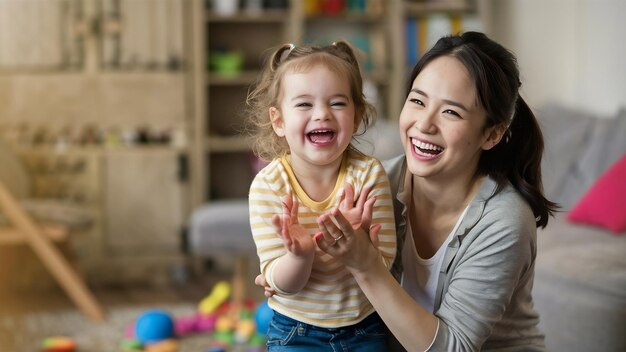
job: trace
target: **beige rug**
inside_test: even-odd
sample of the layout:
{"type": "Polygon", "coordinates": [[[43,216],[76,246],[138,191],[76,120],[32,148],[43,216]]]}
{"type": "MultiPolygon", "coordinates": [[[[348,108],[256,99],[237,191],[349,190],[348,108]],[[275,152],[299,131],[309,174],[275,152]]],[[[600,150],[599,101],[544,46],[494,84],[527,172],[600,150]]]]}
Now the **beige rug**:
{"type": "MultiPolygon", "coordinates": [[[[57,336],[68,336],[76,342],[78,348],[76,352],[110,352],[123,351],[119,344],[125,339],[125,331],[141,314],[150,309],[158,309],[166,311],[175,319],[193,316],[196,311],[197,307],[190,304],[168,304],[170,305],[150,306],[115,307],[107,309],[107,320],[102,323],[93,322],[77,311],[44,312],[32,313],[17,317],[0,314],[0,344],[2,352],[36,352],[41,350],[41,343],[46,337],[57,336]]],[[[214,347],[209,333],[195,333],[176,339],[179,348],[177,352],[205,352],[214,347]]],[[[229,351],[245,352],[250,349],[245,346],[233,346],[229,351]]]]}

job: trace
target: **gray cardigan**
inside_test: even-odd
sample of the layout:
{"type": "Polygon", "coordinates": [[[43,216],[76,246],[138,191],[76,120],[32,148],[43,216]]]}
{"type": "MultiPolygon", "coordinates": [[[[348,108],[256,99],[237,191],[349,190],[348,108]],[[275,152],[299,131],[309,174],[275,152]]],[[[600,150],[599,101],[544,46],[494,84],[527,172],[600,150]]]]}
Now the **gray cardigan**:
{"type": "MultiPolygon", "coordinates": [[[[534,276],[534,267],[537,248],[535,218],[529,206],[509,183],[499,191],[494,180],[487,178],[470,204],[466,214],[447,248],[439,277],[435,300],[434,313],[439,319],[439,328],[430,351],[545,351],[544,336],[537,327],[539,317],[533,306],[531,294],[534,276]]],[[[398,249],[392,272],[398,281],[402,272],[402,262],[401,255],[407,229],[406,215],[408,207],[401,201],[408,198],[403,193],[406,164],[404,155],[382,163],[388,173],[393,194],[397,195],[394,200],[398,249]]]]}

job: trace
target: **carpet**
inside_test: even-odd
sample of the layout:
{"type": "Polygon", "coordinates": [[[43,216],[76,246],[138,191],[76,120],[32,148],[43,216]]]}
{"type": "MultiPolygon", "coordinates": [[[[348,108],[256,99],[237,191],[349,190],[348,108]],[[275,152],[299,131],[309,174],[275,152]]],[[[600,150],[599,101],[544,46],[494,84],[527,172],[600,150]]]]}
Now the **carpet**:
{"type": "MultiPolygon", "coordinates": [[[[123,351],[119,344],[125,339],[125,332],[141,314],[151,309],[159,309],[168,313],[175,319],[189,317],[195,314],[197,306],[187,303],[185,304],[173,304],[154,306],[108,307],[107,312],[107,318],[105,322],[93,322],[77,311],[63,311],[30,313],[19,316],[0,315],[0,344],[2,352],[37,352],[41,350],[41,343],[45,338],[53,336],[66,336],[72,338],[77,344],[77,352],[112,352],[123,351]]],[[[176,339],[178,346],[178,352],[204,352],[215,346],[209,333],[193,333],[176,339]]],[[[228,351],[245,352],[249,350],[246,346],[235,345],[228,351]]]]}

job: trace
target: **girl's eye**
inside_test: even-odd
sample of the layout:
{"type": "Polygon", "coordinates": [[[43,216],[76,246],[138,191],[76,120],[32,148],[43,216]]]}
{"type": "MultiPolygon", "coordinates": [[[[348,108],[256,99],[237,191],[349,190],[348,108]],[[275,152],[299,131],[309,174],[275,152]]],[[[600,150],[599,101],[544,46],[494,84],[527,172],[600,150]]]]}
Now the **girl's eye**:
{"type": "Polygon", "coordinates": [[[311,107],[311,104],[306,102],[301,102],[303,103],[298,103],[297,102],[296,107],[311,107]]]}
{"type": "Polygon", "coordinates": [[[346,103],[342,101],[337,101],[339,102],[333,102],[332,101],[331,106],[336,107],[342,107],[347,105],[346,103]]]}

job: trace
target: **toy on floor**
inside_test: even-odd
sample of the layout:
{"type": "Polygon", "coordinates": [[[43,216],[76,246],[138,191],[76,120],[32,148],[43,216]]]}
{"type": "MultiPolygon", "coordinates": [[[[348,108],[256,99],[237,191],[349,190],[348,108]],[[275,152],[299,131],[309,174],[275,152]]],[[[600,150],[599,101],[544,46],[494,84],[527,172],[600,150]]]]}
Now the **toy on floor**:
{"type": "Polygon", "coordinates": [[[228,282],[224,281],[219,281],[214,287],[210,294],[202,300],[199,304],[198,309],[200,313],[205,315],[213,313],[221,304],[227,301],[230,296],[231,292],[231,286],[228,282]]]}
{"type": "Polygon", "coordinates": [[[230,297],[232,289],[229,283],[224,280],[216,284],[209,295],[202,299],[198,306],[196,314],[185,317],[173,318],[166,312],[156,309],[147,311],[140,315],[133,325],[129,326],[125,331],[125,339],[120,345],[124,351],[164,352],[177,351],[176,338],[181,338],[194,333],[210,333],[214,344],[211,348],[228,350],[232,345],[245,345],[252,351],[261,350],[265,342],[265,336],[274,312],[265,301],[259,304],[250,299],[230,297]]]}
{"type": "Polygon", "coordinates": [[[267,301],[262,301],[258,306],[255,312],[255,317],[254,315],[256,326],[256,331],[260,334],[266,334],[268,330],[270,322],[273,316],[273,310],[269,306],[267,301]]]}
{"type": "Polygon", "coordinates": [[[144,344],[150,344],[169,339],[174,337],[174,322],[171,316],[166,312],[159,310],[149,310],[140,316],[135,323],[135,337],[144,344]]]}
{"type": "Polygon", "coordinates": [[[60,336],[54,337],[49,337],[43,340],[42,345],[42,352],[74,352],[76,349],[76,344],[73,340],[68,337],[60,336]]]}

